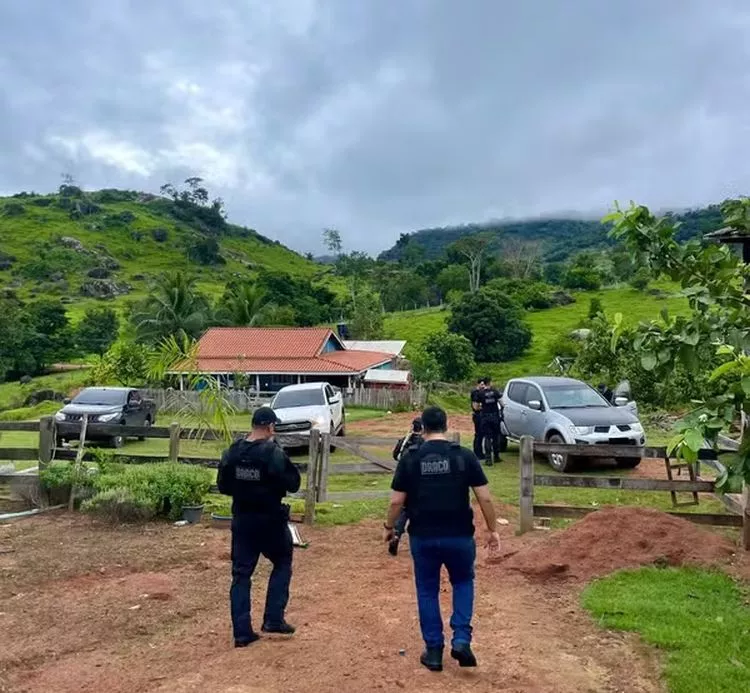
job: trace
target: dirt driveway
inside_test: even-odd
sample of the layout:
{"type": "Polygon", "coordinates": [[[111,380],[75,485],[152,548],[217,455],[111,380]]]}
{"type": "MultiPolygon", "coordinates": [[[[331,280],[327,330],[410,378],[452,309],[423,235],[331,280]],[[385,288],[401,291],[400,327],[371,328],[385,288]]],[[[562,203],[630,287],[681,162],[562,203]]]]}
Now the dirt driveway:
{"type": "MultiPolygon", "coordinates": [[[[410,561],[406,549],[398,559],[389,558],[379,540],[379,524],[302,531],[311,546],[296,553],[293,595],[288,616],[300,629],[292,640],[265,639],[244,651],[232,649],[228,615],[228,532],[207,527],[178,528],[168,525],[113,529],[97,525],[84,516],[56,514],[0,526],[0,692],[192,692],[231,693],[412,691],[453,691],[465,686],[476,692],[572,693],[659,692],[657,663],[633,638],[599,631],[577,604],[577,586],[568,583],[531,581],[501,565],[478,565],[475,631],[479,669],[465,672],[450,664],[442,674],[431,674],[418,666],[420,643],[410,561]]],[[[506,526],[506,551],[517,551],[540,538],[515,538],[506,526]]],[[[265,565],[254,593],[256,606],[261,603],[266,573],[265,565]]]]}

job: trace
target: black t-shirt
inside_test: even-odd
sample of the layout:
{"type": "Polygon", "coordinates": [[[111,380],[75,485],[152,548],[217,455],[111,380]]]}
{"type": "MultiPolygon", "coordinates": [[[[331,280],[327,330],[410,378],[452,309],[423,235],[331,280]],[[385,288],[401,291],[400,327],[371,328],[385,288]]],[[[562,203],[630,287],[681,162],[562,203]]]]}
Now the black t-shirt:
{"type": "Polygon", "coordinates": [[[472,410],[472,416],[478,416],[478,412],[474,408],[474,404],[480,402],[480,397],[482,392],[481,388],[478,387],[471,390],[470,397],[471,406],[472,410]]]}
{"type": "Polygon", "coordinates": [[[470,488],[483,486],[488,483],[480,463],[472,452],[448,441],[433,440],[424,442],[417,450],[407,452],[398,463],[391,486],[393,490],[406,493],[407,513],[409,521],[409,533],[421,537],[470,536],[474,534],[473,516],[469,495],[470,488]]]}
{"type": "Polygon", "coordinates": [[[485,416],[500,416],[499,405],[501,398],[501,393],[495,388],[486,388],[480,393],[479,400],[481,407],[481,413],[485,416]]]}
{"type": "Polygon", "coordinates": [[[281,513],[281,502],[286,494],[296,492],[300,486],[300,473],[283,450],[273,440],[258,441],[238,440],[223,455],[218,469],[217,484],[220,492],[233,497],[232,514],[249,513],[275,515],[281,513]]]}

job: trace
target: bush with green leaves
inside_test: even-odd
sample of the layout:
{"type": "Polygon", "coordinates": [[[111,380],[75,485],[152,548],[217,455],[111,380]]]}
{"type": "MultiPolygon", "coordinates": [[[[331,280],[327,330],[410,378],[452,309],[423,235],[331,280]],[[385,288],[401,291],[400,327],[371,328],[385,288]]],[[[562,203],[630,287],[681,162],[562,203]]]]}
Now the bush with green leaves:
{"type": "Polygon", "coordinates": [[[522,354],[531,343],[531,331],[523,320],[523,311],[520,305],[510,297],[492,289],[484,288],[463,296],[453,309],[449,325],[449,331],[465,336],[474,347],[476,360],[482,362],[497,362],[508,361],[522,354]]]}
{"type": "Polygon", "coordinates": [[[125,489],[140,502],[149,504],[155,515],[164,515],[172,519],[178,519],[181,515],[183,507],[201,504],[205,495],[209,492],[212,484],[212,474],[205,468],[178,463],[156,463],[139,465],[120,465],[96,476],[95,487],[99,492],[117,489],[125,489]]]}
{"type": "Polygon", "coordinates": [[[516,301],[524,308],[542,310],[553,306],[553,288],[545,282],[505,278],[498,278],[490,281],[486,284],[486,289],[493,289],[508,296],[516,301]]]}
{"type": "Polygon", "coordinates": [[[156,513],[154,505],[149,499],[137,496],[127,488],[121,487],[99,492],[82,503],[81,510],[110,522],[119,524],[148,521],[154,517],[156,513]]]}
{"type": "Polygon", "coordinates": [[[472,374],[476,366],[473,347],[470,341],[462,335],[448,332],[437,332],[428,336],[422,343],[422,347],[426,353],[433,357],[439,368],[439,380],[451,382],[459,382],[467,380],[472,374]]]}
{"type": "Polygon", "coordinates": [[[51,463],[46,467],[40,470],[39,476],[43,487],[49,490],[66,489],[71,488],[74,486],[81,488],[94,488],[95,484],[95,475],[91,469],[85,466],[76,467],[75,463],[64,461],[56,461],[51,463]]]}

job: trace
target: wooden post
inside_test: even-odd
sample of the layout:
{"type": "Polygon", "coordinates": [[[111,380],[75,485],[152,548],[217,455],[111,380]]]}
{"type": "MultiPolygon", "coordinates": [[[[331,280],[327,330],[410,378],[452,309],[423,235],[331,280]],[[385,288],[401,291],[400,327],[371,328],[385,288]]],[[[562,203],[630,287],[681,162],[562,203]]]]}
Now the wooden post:
{"type": "Polygon", "coordinates": [[[449,439],[453,442],[460,444],[460,432],[451,432],[449,436],[449,439]]]}
{"type": "MultiPolygon", "coordinates": [[[[74,480],[78,475],[83,465],[83,458],[85,450],[85,445],[88,423],[88,415],[83,413],[81,428],[79,443],[74,464],[74,480]]],[[[74,510],[75,495],[77,491],[77,483],[72,483],[71,488],[68,505],[69,513],[74,510]]]]}
{"type": "Polygon", "coordinates": [[[520,443],[520,524],[519,530],[521,534],[532,530],[534,526],[534,512],[533,508],[534,500],[534,465],[533,438],[529,436],[522,436],[520,443]]]}
{"type": "Polygon", "coordinates": [[[331,447],[331,435],[327,433],[322,435],[321,441],[320,462],[317,470],[318,478],[318,485],[317,502],[327,502],[327,486],[329,471],[331,447]]]}
{"type": "Polygon", "coordinates": [[[304,524],[313,526],[315,517],[315,509],[317,492],[316,483],[318,471],[318,466],[320,442],[320,434],[318,430],[314,429],[310,431],[309,446],[309,460],[307,472],[307,479],[305,503],[304,524]]]}
{"type": "Polygon", "coordinates": [[[750,487],[745,483],[743,493],[743,517],[742,540],[743,549],[747,551],[750,550],[750,487]]]}
{"type": "Polygon", "coordinates": [[[181,428],[179,422],[172,422],[169,427],[169,451],[168,456],[170,462],[177,462],[179,457],[180,437],[181,428]]]}
{"type": "Polygon", "coordinates": [[[45,416],[40,419],[39,452],[39,469],[42,470],[53,460],[56,444],[56,426],[54,416],[45,416]]]}

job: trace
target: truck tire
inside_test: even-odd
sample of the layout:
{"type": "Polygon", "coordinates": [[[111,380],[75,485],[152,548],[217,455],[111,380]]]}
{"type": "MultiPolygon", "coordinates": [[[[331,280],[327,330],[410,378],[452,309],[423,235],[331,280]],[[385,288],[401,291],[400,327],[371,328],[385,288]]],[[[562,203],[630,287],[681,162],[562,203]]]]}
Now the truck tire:
{"type": "MultiPolygon", "coordinates": [[[[577,459],[565,453],[548,453],[548,461],[551,467],[556,471],[560,473],[567,473],[572,472],[575,468],[577,463],[577,459]]],[[[548,437],[547,442],[551,444],[558,444],[565,445],[565,440],[559,433],[553,433],[548,437]]]]}

